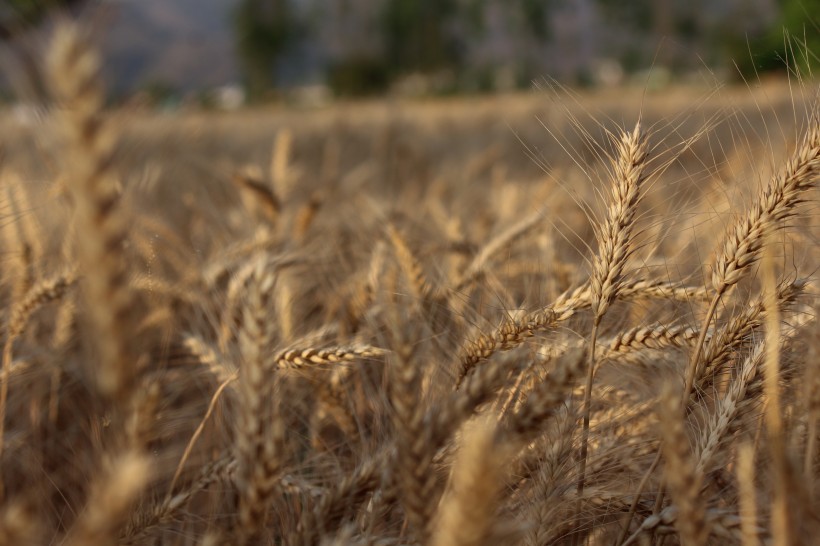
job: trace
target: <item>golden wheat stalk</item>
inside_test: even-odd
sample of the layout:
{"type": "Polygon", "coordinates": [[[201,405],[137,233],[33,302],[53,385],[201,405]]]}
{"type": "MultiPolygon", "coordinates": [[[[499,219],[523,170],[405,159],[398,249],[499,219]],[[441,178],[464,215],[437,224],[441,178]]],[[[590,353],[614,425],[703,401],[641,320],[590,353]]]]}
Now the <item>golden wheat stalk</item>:
{"type": "Polygon", "coordinates": [[[94,371],[98,389],[104,396],[122,399],[135,371],[128,349],[127,328],[133,309],[126,281],[122,247],[125,236],[125,218],[118,202],[117,187],[111,171],[115,139],[111,126],[104,121],[103,112],[105,97],[100,75],[100,61],[80,27],[69,23],[62,23],[57,28],[49,51],[48,64],[51,85],[58,108],[65,145],[65,164],[68,185],[74,202],[78,260],[84,277],[83,292],[86,302],[85,309],[93,329],[92,336],[98,364],[94,371]]]}
{"type": "Polygon", "coordinates": [[[505,478],[505,466],[511,453],[496,441],[496,425],[490,417],[476,423],[468,423],[461,441],[461,447],[454,463],[450,486],[438,511],[438,519],[430,542],[431,546],[478,546],[498,543],[494,533],[496,526],[496,512],[505,478]]]}
{"type": "MultiPolygon", "coordinates": [[[[530,313],[519,319],[508,318],[496,329],[488,333],[480,334],[464,343],[459,353],[460,370],[456,382],[456,389],[460,388],[465,379],[479,363],[485,361],[497,352],[510,350],[521,345],[538,333],[551,330],[572,317],[580,310],[589,309],[592,305],[592,294],[589,284],[583,284],[564,293],[551,305],[530,313]]],[[[639,279],[622,282],[618,299],[630,301],[641,301],[649,299],[688,301],[704,299],[706,292],[701,288],[685,286],[668,281],[639,279]]]]}
{"type": "Polygon", "coordinates": [[[2,359],[2,372],[0,379],[0,455],[2,458],[5,442],[5,426],[10,376],[12,369],[13,346],[15,341],[23,332],[32,314],[43,305],[61,298],[69,288],[73,286],[77,279],[76,272],[70,271],[45,280],[31,287],[21,300],[12,307],[8,321],[2,359]]]}
{"type": "Polygon", "coordinates": [[[629,257],[632,253],[632,235],[638,205],[641,199],[648,151],[648,143],[639,121],[631,133],[624,133],[618,143],[617,156],[614,160],[610,204],[606,219],[597,233],[598,252],[593,263],[590,284],[593,320],[588,353],[589,357],[585,395],[582,402],[582,429],[579,477],[577,488],[579,498],[583,495],[587,463],[592,392],[595,372],[595,349],[599,325],[608,308],[619,296],[623,283],[624,268],[629,257]]]}
{"type": "Polygon", "coordinates": [[[689,443],[677,394],[672,386],[667,384],[660,397],[659,415],[663,452],[665,457],[664,476],[679,512],[675,524],[683,546],[697,546],[705,543],[708,536],[703,505],[699,499],[702,480],[702,475],[698,470],[689,451],[689,443]]]}
{"type": "Polygon", "coordinates": [[[127,519],[129,510],[142,489],[147,485],[150,478],[150,463],[144,456],[131,452],[126,452],[113,460],[105,472],[98,475],[92,485],[88,501],[71,530],[66,543],[72,546],[85,546],[111,544],[117,544],[120,532],[120,527],[127,519]]]}
{"type": "MultiPolygon", "coordinates": [[[[816,185],[820,174],[820,107],[815,106],[814,114],[810,116],[808,128],[800,144],[782,169],[758,195],[755,202],[745,215],[740,216],[725,238],[721,249],[716,256],[711,282],[715,294],[703,321],[701,337],[705,336],[706,330],[714,315],[721,297],[731,286],[735,285],[759,258],[764,236],[781,222],[795,215],[797,206],[803,201],[805,193],[816,185]]],[[[687,373],[683,399],[688,399],[698,370],[703,342],[701,338],[696,344],[687,373]]]]}
{"type": "Polygon", "coordinates": [[[362,346],[358,347],[340,347],[293,349],[286,350],[273,357],[279,369],[304,369],[350,362],[363,359],[374,359],[382,357],[386,354],[385,350],[370,346],[362,346]]]}
{"type": "Polygon", "coordinates": [[[270,498],[277,485],[284,458],[285,426],[281,411],[282,404],[278,390],[274,363],[269,357],[275,338],[275,331],[267,311],[272,301],[271,291],[275,282],[275,274],[268,269],[266,260],[257,260],[243,313],[243,324],[239,334],[242,363],[240,370],[241,404],[241,420],[236,439],[236,450],[239,466],[237,480],[240,496],[238,520],[240,524],[239,533],[243,542],[251,542],[257,539],[265,524],[270,498]]]}
{"type": "Polygon", "coordinates": [[[431,523],[436,504],[432,501],[437,485],[433,465],[435,449],[429,442],[430,430],[425,420],[426,413],[422,398],[422,362],[419,357],[415,341],[402,339],[402,335],[396,327],[394,347],[395,360],[392,366],[391,401],[394,411],[394,425],[397,436],[397,447],[398,483],[401,493],[400,498],[408,520],[414,532],[421,538],[426,537],[431,523]]]}

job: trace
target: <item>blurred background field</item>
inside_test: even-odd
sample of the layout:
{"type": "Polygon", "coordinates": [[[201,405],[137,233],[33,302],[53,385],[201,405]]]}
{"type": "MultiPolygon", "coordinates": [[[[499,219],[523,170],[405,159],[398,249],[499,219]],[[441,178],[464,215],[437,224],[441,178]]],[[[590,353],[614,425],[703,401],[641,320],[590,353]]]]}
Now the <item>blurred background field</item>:
{"type": "MultiPolygon", "coordinates": [[[[591,236],[588,212],[604,206],[600,193],[608,181],[603,169],[611,135],[639,119],[650,135],[654,160],[664,166],[663,181],[650,189],[647,220],[654,233],[671,235],[666,248],[648,248],[653,267],[664,261],[676,270],[661,273],[677,279],[699,274],[705,256],[681,254],[680,239],[711,240],[731,220],[733,207],[743,207],[794,145],[814,87],[778,78],[743,86],[677,85],[659,92],[637,88],[576,90],[545,82],[532,91],[427,100],[397,97],[344,100],[318,108],[297,108],[281,103],[257,104],[230,112],[194,109],[171,112],[125,105],[110,112],[119,140],[114,159],[119,181],[136,213],[152,221],[132,226],[138,238],[166,237],[156,224],[166,224],[183,238],[173,240],[197,250],[253,235],[246,230],[260,219],[255,206],[249,207],[241,180],[278,185],[294,208],[305,207],[332,221],[312,228],[320,241],[324,230],[353,230],[361,240],[354,247],[378,235],[385,221],[397,215],[422,231],[439,230],[437,237],[459,226],[480,226],[479,230],[447,235],[448,243],[428,249],[427,260],[451,252],[473,253],[487,237],[518,216],[537,212],[550,227],[563,261],[575,264],[560,289],[566,289],[584,273],[585,241],[591,236]]],[[[56,158],[62,147],[54,117],[24,120],[10,110],[0,114],[2,169],[24,183],[33,218],[47,226],[63,220],[52,212],[64,208],[65,189],[56,158]]],[[[321,254],[328,263],[349,259],[341,248],[326,247],[321,254]]],[[[800,263],[811,256],[796,256],[800,263]]]]}
{"type": "MultiPolygon", "coordinates": [[[[744,183],[759,183],[765,173],[750,170],[767,156],[771,162],[795,142],[794,123],[805,107],[805,89],[780,79],[743,87],[676,86],[659,93],[632,89],[575,91],[545,84],[533,91],[484,96],[443,98],[430,101],[397,98],[343,101],[317,109],[293,108],[287,105],[258,105],[230,112],[192,110],[171,112],[124,106],[111,114],[120,138],[115,161],[124,186],[147,187],[155,206],[177,211],[184,201],[205,197],[215,203],[239,203],[233,177],[247,171],[257,178],[267,176],[276,139],[287,135],[290,184],[302,193],[323,192],[337,185],[386,198],[395,198],[412,187],[420,194],[446,187],[462,192],[480,192],[491,184],[550,182],[564,193],[582,192],[584,200],[592,198],[589,176],[582,169],[600,164],[601,145],[607,146],[607,133],[641,118],[659,147],[669,147],[706,130],[672,166],[677,182],[661,189],[690,200],[706,187],[732,193],[739,177],[752,177],[744,183]]],[[[0,146],[4,170],[25,174],[29,191],[38,192],[51,186],[59,170],[53,159],[61,150],[52,118],[23,118],[13,110],[0,111],[0,146]]]]}

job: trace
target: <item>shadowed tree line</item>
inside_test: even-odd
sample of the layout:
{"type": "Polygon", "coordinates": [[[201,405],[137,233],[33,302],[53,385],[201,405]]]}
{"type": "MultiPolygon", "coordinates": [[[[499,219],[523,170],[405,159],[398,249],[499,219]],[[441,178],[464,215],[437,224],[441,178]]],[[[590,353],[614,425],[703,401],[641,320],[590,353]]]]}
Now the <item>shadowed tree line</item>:
{"type": "Polygon", "coordinates": [[[236,35],[245,64],[248,86],[254,93],[288,83],[288,68],[307,48],[326,79],[338,94],[379,92],[410,74],[445,74],[444,90],[477,90],[492,87],[499,73],[506,71],[509,85],[524,86],[538,76],[554,76],[571,83],[594,83],[596,63],[603,59],[614,63],[628,73],[658,64],[678,73],[704,68],[720,68],[742,77],[785,68],[784,59],[804,70],[816,64],[820,31],[820,0],[721,0],[637,0],[627,3],[617,0],[451,0],[242,0],[235,13],[236,35]],[[784,46],[784,35],[789,37],[790,47],[784,46]]]}
{"type": "MultiPolygon", "coordinates": [[[[432,85],[432,91],[439,93],[521,87],[544,75],[575,84],[600,84],[601,66],[607,65],[627,74],[652,66],[663,67],[677,74],[705,68],[722,70],[731,76],[751,78],[760,73],[785,69],[787,63],[805,73],[817,69],[820,49],[820,0],[573,0],[235,0],[231,14],[243,82],[251,98],[265,99],[278,88],[307,83],[327,83],[337,95],[359,95],[382,92],[417,78],[432,85]]],[[[79,11],[91,4],[117,7],[101,0],[1,0],[0,5],[0,40],[8,45],[34,93],[41,89],[34,59],[18,38],[56,12],[79,11]]]]}

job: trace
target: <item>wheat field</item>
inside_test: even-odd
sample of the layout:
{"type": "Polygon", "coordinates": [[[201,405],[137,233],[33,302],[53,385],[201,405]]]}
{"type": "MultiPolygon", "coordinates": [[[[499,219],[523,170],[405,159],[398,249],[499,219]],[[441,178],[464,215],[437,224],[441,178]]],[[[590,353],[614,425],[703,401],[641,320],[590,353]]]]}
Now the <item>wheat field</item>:
{"type": "Polygon", "coordinates": [[[97,544],[478,545],[811,544],[820,530],[818,424],[820,413],[820,331],[817,324],[820,150],[818,84],[800,77],[727,89],[711,83],[652,94],[641,90],[579,94],[547,83],[530,96],[410,103],[341,104],[319,112],[262,108],[235,113],[158,114],[107,108],[98,55],[80,27],[59,25],[45,59],[53,101],[47,120],[23,127],[0,112],[3,358],[0,376],[0,544],[97,544]]]}

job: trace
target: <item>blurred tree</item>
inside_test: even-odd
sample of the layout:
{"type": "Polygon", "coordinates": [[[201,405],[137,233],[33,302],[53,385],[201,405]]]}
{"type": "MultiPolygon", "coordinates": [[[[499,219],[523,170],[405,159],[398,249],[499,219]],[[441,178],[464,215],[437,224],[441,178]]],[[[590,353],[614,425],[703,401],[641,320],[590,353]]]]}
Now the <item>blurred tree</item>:
{"type": "Polygon", "coordinates": [[[288,0],[241,0],[235,12],[234,17],[236,39],[244,74],[248,95],[252,99],[257,99],[265,95],[276,83],[276,65],[291,42],[299,33],[297,19],[288,0]]]}
{"type": "Polygon", "coordinates": [[[327,83],[337,96],[359,96],[376,95],[384,92],[389,87],[389,76],[387,68],[381,59],[365,56],[351,55],[331,63],[327,70],[327,83]]]}
{"type": "Polygon", "coordinates": [[[459,59],[458,47],[451,32],[452,26],[452,19],[458,12],[458,0],[387,0],[384,13],[384,30],[387,58],[393,72],[397,74],[413,71],[429,72],[441,68],[457,66],[459,59]]]}
{"type": "Polygon", "coordinates": [[[729,42],[729,54],[735,63],[742,78],[752,78],[761,73],[790,70],[799,70],[804,76],[810,74],[817,75],[820,68],[820,0],[780,0],[780,14],[771,26],[756,33],[737,36],[729,42]]]}
{"type": "Polygon", "coordinates": [[[650,62],[656,51],[647,47],[647,42],[654,44],[668,31],[669,21],[672,17],[670,7],[667,0],[663,0],[662,5],[657,5],[650,0],[636,0],[629,2],[624,2],[617,0],[596,0],[596,5],[603,21],[612,29],[618,29],[632,35],[636,39],[624,40],[619,48],[614,48],[609,54],[619,60],[628,72],[644,67],[650,62]],[[649,41],[650,34],[655,34],[649,41]],[[653,18],[653,12],[658,15],[653,18]],[[654,32],[663,33],[658,35],[654,32]]]}
{"type": "MultiPolygon", "coordinates": [[[[542,44],[551,38],[550,15],[554,7],[565,4],[567,0],[385,0],[383,35],[387,63],[390,67],[392,76],[415,71],[427,73],[441,69],[449,69],[462,82],[473,82],[467,86],[473,89],[478,79],[487,80],[479,83],[478,89],[492,88],[493,74],[503,67],[493,65],[499,52],[526,47],[522,44],[542,44]],[[480,51],[478,60],[470,56],[480,51]]],[[[521,57],[503,60],[505,66],[519,69],[524,61],[521,57]]]]}
{"type": "MultiPolygon", "coordinates": [[[[542,40],[548,38],[550,34],[549,22],[550,12],[563,0],[516,0],[502,4],[511,16],[519,16],[522,23],[523,30],[542,40]]],[[[457,16],[467,23],[471,30],[479,34],[485,29],[485,18],[487,9],[491,1],[485,0],[460,0],[457,16]]]]}
{"type": "Polygon", "coordinates": [[[384,0],[313,0],[319,4],[310,16],[311,44],[322,52],[315,57],[317,65],[322,66],[326,82],[337,96],[363,96],[383,93],[389,86],[390,71],[384,52],[383,25],[383,14],[384,0]]]}
{"type": "Polygon", "coordinates": [[[783,4],[781,19],[770,34],[771,45],[776,46],[782,60],[788,60],[789,65],[816,75],[820,65],[820,0],[786,0],[783,4]]]}
{"type": "Polygon", "coordinates": [[[553,0],[518,0],[520,10],[522,14],[527,28],[534,36],[540,40],[546,39],[549,34],[548,15],[553,0]]]}

